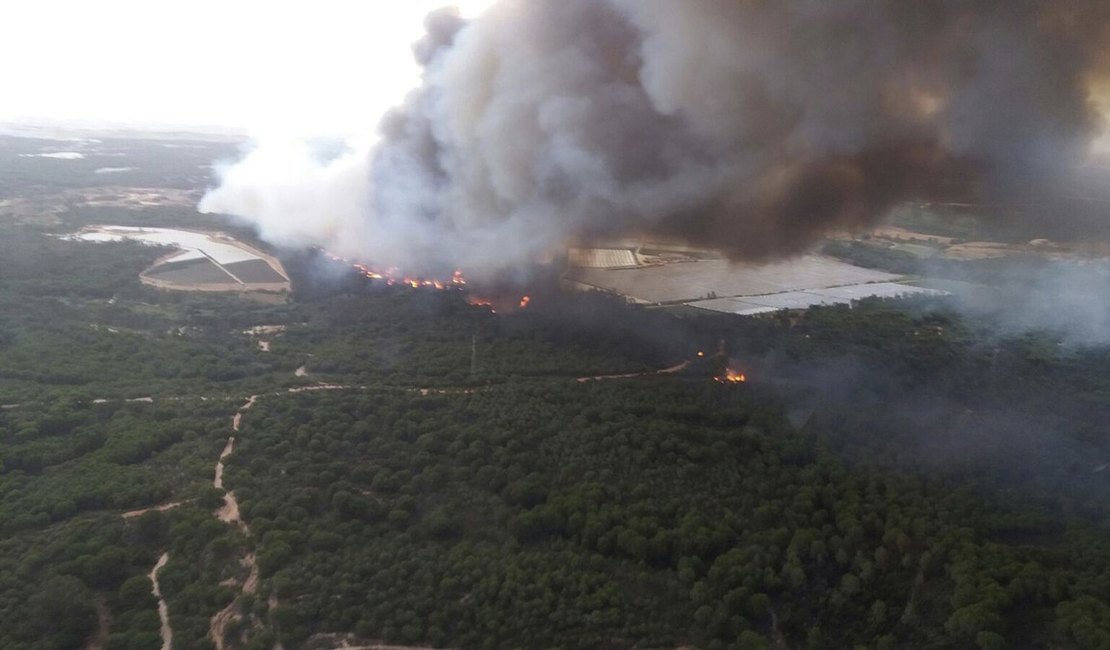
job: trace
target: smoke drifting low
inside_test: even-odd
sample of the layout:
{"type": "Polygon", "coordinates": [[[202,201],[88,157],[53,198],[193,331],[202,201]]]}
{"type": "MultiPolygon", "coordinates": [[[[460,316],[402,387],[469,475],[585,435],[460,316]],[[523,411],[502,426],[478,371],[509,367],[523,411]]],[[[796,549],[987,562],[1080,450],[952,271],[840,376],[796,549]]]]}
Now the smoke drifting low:
{"type": "Polygon", "coordinates": [[[1021,215],[1042,222],[1045,237],[1076,223],[1102,228],[1101,202],[1074,203],[1076,170],[1090,161],[1092,143],[1103,133],[1098,101],[1110,76],[1110,4],[1102,0],[980,0],[838,0],[503,0],[469,23],[447,9],[428,16],[426,37],[414,49],[424,69],[423,84],[380,124],[377,144],[329,162],[315,161],[307,150],[259,148],[223,174],[222,184],[202,200],[201,211],[234,214],[257,224],[263,236],[280,245],[319,245],[378,264],[431,273],[458,267],[474,277],[524,267],[568,241],[640,235],[678,239],[723,250],[735,258],[771,258],[805,251],[827,230],[868,227],[903,200],[989,201],[998,205],[1037,205],[1021,215]]]}

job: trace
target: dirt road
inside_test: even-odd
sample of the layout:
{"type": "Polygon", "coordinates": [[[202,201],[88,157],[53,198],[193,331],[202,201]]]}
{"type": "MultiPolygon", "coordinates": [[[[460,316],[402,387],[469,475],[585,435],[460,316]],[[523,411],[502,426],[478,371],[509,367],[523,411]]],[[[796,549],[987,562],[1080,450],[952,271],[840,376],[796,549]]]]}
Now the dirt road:
{"type": "Polygon", "coordinates": [[[161,625],[160,632],[162,640],[162,650],[172,650],[172,631],[169,620],[168,607],[162,595],[158,579],[158,574],[166,564],[169,558],[169,553],[167,552],[162,554],[150,573],[149,577],[152,583],[152,592],[158,601],[158,612],[161,625]]]}
{"type": "MultiPolygon", "coordinates": [[[[213,486],[224,491],[224,504],[216,511],[215,516],[224,523],[237,525],[246,537],[250,535],[249,527],[240,517],[239,507],[234,491],[226,490],[223,483],[224,461],[234,453],[235,436],[240,430],[243,414],[254,406],[260,395],[251,395],[232,417],[232,433],[218,459],[215,468],[213,486]]],[[[238,611],[238,597],[210,619],[209,638],[213,643],[217,650],[225,650],[224,639],[228,625],[242,617],[238,611]]],[[[241,587],[241,594],[253,594],[257,592],[260,577],[255,554],[249,551],[239,562],[248,569],[248,576],[241,587]]]]}
{"type": "MultiPolygon", "coordinates": [[[[229,437],[225,446],[220,455],[215,467],[213,486],[218,489],[223,489],[223,482],[224,460],[232,454],[234,450],[234,446],[235,436],[229,437]]],[[[238,413],[235,417],[235,430],[238,431],[238,419],[240,416],[238,413]]]]}
{"type": "Polygon", "coordinates": [[[165,512],[178,507],[187,502],[179,501],[130,511],[122,513],[122,518],[126,519],[130,519],[138,517],[148,512],[165,512]]]}
{"type": "Polygon", "coordinates": [[[599,381],[623,379],[672,374],[685,370],[690,364],[689,360],[675,366],[659,370],[642,372],[611,375],[580,377],[575,380],[581,383],[585,383],[593,381],[599,381]]]}

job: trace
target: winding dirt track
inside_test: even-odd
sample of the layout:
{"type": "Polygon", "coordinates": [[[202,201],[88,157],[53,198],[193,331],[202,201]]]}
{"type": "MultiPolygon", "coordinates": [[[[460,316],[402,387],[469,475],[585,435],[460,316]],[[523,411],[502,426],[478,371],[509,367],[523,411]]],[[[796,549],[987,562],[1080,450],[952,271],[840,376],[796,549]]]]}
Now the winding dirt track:
{"type": "Polygon", "coordinates": [[[169,553],[165,551],[160,557],[150,573],[149,577],[152,583],[152,592],[158,601],[158,612],[161,625],[160,630],[162,641],[162,650],[172,650],[172,630],[170,624],[167,604],[162,595],[158,579],[158,574],[168,561],[169,557],[169,553]]]}
{"type": "MultiPolygon", "coordinates": [[[[221,522],[237,525],[246,536],[250,535],[249,526],[240,518],[239,507],[234,492],[225,489],[223,483],[224,462],[234,451],[235,435],[240,429],[243,413],[253,407],[260,395],[251,395],[232,417],[232,433],[218,459],[215,469],[213,484],[215,488],[224,490],[224,504],[214,513],[221,522]]],[[[210,620],[209,637],[217,650],[225,650],[224,639],[228,625],[240,617],[237,608],[238,596],[210,620]]],[[[248,569],[248,576],[241,587],[241,594],[256,594],[259,581],[259,571],[255,554],[249,551],[239,562],[248,569]]]]}
{"type": "Polygon", "coordinates": [[[685,370],[690,364],[689,360],[675,366],[659,370],[634,373],[580,377],[575,380],[580,383],[585,383],[593,381],[599,381],[623,379],[672,374],[685,370]]]}
{"type": "MultiPolygon", "coordinates": [[[[233,453],[235,436],[229,437],[225,446],[220,455],[215,468],[213,486],[218,489],[223,489],[223,482],[224,460],[233,453]]],[[[238,423],[239,413],[235,416],[237,425],[238,423]]],[[[234,431],[238,431],[238,426],[236,426],[234,431]]]]}
{"type": "Polygon", "coordinates": [[[178,501],[145,508],[122,513],[121,516],[124,519],[132,519],[140,516],[148,512],[165,512],[178,507],[189,501],[178,501]]]}

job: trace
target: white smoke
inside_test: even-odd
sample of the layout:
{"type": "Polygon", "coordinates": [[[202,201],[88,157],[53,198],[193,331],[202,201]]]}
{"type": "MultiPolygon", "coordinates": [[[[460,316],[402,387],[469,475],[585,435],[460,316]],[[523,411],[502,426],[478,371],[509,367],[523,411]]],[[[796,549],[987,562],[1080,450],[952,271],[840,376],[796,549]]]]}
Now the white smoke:
{"type": "Polygon", "coordinates": [[[222,184],[202,198],[198,209],[203,213],[220,213],[241,216],[257,226],[260,234],[265,240],[282,247],[323,246],[342,249],[345,254],[360,253],[361,243],[367,237],[367,200],[370,194],[368,166],[369,156],[367,149],[355,150],[329,161],[320,161],[307,143],[299,140],[271,140],[262,141],[238,163],[217,168],[222,184]]]}

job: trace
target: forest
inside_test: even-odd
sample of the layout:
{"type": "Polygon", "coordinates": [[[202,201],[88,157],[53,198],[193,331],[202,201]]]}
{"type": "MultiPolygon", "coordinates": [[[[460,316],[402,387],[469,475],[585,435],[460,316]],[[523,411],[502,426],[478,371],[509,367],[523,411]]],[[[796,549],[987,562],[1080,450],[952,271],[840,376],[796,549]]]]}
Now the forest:
{"type": "MultiPolygon", "coordinates": [[[[262,302],[246,296],[163,292],[139,284],[137,274],[165,251],[126,244],[82,244],[53,237],[63,227],[6,222],[0,225],[0,648],[48,650],[95,647],[113,650],[160,647],[162,634],[154,572],[176,648],[317,649],[376,644],[464,648],[538,647],[859,648],[1110,648],[1110,441],[1102,424],[1110,418],[1110,348],[1069,341],[1050,331],[1004,332],[942,297],[879,300],[750,319],[628,305],[612,297],[533,285],[528,309],[504,311],[467,303],[465,292],[377,284],[310,254],[286,256],[296,291],[287,303],[262,302]],[[718,382],[725,365],[746,373],[745,383],[718,382]]],[[[177,212],[154,208],[113,221],[167,223],[177,212]]],[[[96,217],[75,207],[70,226],[96,217]]]]}

